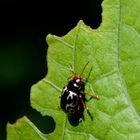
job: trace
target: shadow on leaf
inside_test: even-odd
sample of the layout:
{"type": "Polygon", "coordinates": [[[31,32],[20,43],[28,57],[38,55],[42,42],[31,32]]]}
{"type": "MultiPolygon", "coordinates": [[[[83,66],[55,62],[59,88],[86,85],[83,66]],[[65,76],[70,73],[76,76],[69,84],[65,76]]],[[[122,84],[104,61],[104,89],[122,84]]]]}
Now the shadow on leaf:
{"type": "Polygon", "coordinates": [[[30,108],[27,113],[26,115],[30,120],[42,133],[46,134],[50,133],[54,131],[55,127],[56,124],[54,120],[51,116],[46,116],[48,115],[44,116],[43,116],[39,113],[41,112],[39,112],[34,109],[30,108]]]}
{"type": "Polygon", "coordinates": [[[6,126],[8,122],[12,124],[13,124],[20,118],[26,115],[30,120],[37,128],[39,131],[45,134],[47,134],[53,132],[55,129],[55,124],[56,124],[54,120],[51,116],[42,116],[40,112],[37,111],[30,106],[30,94],[29,89],[31,88],[24,88],[26,89],[20,88],[20,91],[18,88],[14,93],[11,89],[9,92],[1,94],[0,103],[0,140],[6,140],[6,136],[7,134],[6,130],[6,126]],[[7,102],[2,102],[5,101],[7,102]]]}

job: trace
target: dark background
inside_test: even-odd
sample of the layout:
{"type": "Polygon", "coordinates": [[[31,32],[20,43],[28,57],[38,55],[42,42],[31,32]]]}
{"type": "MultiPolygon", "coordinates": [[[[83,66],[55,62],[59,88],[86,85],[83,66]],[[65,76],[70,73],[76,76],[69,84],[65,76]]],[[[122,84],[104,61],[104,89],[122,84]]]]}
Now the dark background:
{"type": "Polygon", "coordinates": [[[48,133],[52,132],[55,128],[55,122],[51,116],[42,117],[40,113],[30,107],[30,89],[31,85],[37,82],[47,74],[47,64],[46,60],[47,48],[47,44],[45,40],[47,34],[50,33],[60,36],[64,35],[69,31],[76,26],[77,22],[82,19],[85,23],[95,29],[100,25],[101,21],[101,11],[102,13],[101,4],[102,0],[67,0],[63,1],[57,0],[52,0],[47,2],[39,0],[38,2],[15,1],[1,1],[0,4],[0,140],[6,140],[6,123],[8,122],[13,123],[19,118],[25,115],[44,133],[48,133]],[[41,122],[47,126],[42,127],[41,122]],[[36,120],[40,120],[39,122],[36,120]]]}

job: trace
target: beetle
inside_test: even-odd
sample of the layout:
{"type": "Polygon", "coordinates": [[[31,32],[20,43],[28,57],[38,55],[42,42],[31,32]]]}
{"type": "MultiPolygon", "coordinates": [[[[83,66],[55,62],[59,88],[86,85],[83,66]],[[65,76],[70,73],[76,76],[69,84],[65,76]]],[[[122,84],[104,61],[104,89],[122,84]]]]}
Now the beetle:
{"type": "Polygon", "coordinates": [[[87,78],[85,81],[81,76],[88,63],[84,66],[82,73],[79,75],[78,75],[72,70],[71,70],[73,74],[73,76],[72,77],[64,87],[62,90],[60,97],[60,106],[64,112],[69,116],[67,117],[72,117],[79,121],[83,120],[83,113],[85,109],[88,109],[86,105],[86,95],[88,95],[92,97],[90,98],[99,99],[99,97],[93,94],[89,94],[85,93],[85,85],[87,81],[87,78]]]}

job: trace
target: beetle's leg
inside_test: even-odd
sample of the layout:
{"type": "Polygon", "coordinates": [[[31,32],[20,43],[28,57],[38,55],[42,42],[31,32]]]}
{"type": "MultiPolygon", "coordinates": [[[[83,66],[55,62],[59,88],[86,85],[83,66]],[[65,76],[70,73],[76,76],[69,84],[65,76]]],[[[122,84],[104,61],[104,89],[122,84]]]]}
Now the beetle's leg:
{"type": "Polygon", "coordinates": [[[91,97],[91,99],[94,99],[99,100],[101,98],[99,96],[94,94],[87,93],[85,94],[91,97]]]}
{"type": "MultiPolygon", "coordinates": [[[[80,91],[81,95],[79,95],[79,97],[81,101],[81,102],[83,105],[83,107],[87,112],[91,119],[92,121],[93,119],[93,117],[89,110],[87,105],[86,102],[85,103],[82,97],[83,96],[87,95],[82,91],[80,91]]],[[[98,97],[96,96],[95,94],[96,98],[98,97]]],[[[91,96],[90,94],[89,96],[91,96]]],[[[86,99],[85,98],[85,100],[86,100],[86,99]]]]}
{"type": "Polygon", "coordinates": [[[99,100],[101,98],[97,95],[89,93],[85,93],[81,90],[80,92],[81,94],[90,96],[91,98],[99,100]]]}
{"type": "Polygon", "coordinates": [[[84,101],[82,96],[84,95],[85,97],[85,93],[84,92],[80,92],[81,94],[80,93],[79,97],[84,108],[85,109],[87,110],[88,108],[85,102],[84,101]]]}

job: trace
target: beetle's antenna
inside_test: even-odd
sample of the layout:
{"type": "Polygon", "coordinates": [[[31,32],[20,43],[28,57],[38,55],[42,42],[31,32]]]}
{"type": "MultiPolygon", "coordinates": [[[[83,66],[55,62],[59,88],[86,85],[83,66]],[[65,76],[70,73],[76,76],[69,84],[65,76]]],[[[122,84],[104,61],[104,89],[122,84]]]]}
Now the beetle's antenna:
{"type": "MultiPolygon", "coordinates": [[[[72,66],[73,65],[69,65],[70,73],[71,71],[73,78],[74,76],[75,78],[76,74],[72,66]]],[[[67,79],[70,80],[72,78],[70,77],[67,79]]]]}
{"type": "Polygon", "coordinates": [[[89,60],[85,65],[79,76],[81,76],[83,73],[85,69],[89,62],[89,60]]]}
{"type": "Polygon", "coordinates": [[[87,83],[91,74],[93,67],[91,67],[87,77],[85,80],[85,83],[87,83]]]}

